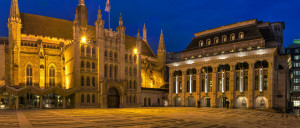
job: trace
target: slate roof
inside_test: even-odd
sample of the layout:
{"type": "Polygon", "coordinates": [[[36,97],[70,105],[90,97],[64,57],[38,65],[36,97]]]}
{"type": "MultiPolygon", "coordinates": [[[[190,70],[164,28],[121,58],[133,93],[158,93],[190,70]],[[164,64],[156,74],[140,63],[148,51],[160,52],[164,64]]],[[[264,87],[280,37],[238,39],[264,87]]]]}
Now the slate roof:
{"type": "Polygon", "coordinates": [[[193,39],[192,41],[184,51],[191,51],[193,50],[205,48],[219,45],[231,43],[239,42],[243,41],[256,39],[263,38],[267,41],[265,42],[274,41],[275,41],[275,38],[273,33],[270,27],[266,26],[262,27],[257,27],[259,26],[256,24],[251,24],[249,25],[241,26],[234,28],[218,31],[204,35],[201,35],[194,38],[193,39]],[[209,39],[211,40],[211,44],[212,45],[199,47],[199,43],[201,39],[204,43],[205,44],[207,39],[209,39]],[[244,37],[243,39],[239,39],[239,36],[238,36],[240,32],[242,32],[244,33],[244,37]],[[235,35],[235,40],[231,41],[230,39],[230,35],[234,33],[235,35]],[[222,41],[223,34],[227,36],[227,41],[225,42],[222,41]],[[217,37],[219,38],[219,43],[217,44],[214,43],[214,38],[217,37]]]}
{"type": "MultiPolygon", "coordinates": [[[[24,13],[21,13],[22,27],[21,33],[24,34],[38,35],[45,36],[61,38],[73,40],[73,25],[74,23],[71,21],[64,20],[55,18],[37,15],[24,13]]],[[[148,43],[143,41],[142,44],[142,55],[153,57],[156,57],[152,50],[148,44],[148,43]]],[[[135,37],[127,36],[126,34],[125,41],[125,48],[129,50],[130,50],[134,47],[136,47],[136,39],[135,37]]],[[[87,27],[87,31],[91,36],[93,39],[95,36],[95,27],[93,26],[88,25],[87,27]]]]}

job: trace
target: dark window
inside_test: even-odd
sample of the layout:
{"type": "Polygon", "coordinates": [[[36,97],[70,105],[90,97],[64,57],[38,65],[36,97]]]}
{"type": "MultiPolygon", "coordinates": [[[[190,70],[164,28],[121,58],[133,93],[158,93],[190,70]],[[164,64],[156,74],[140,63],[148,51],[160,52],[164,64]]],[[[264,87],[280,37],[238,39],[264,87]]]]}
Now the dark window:
{"type": "Polygon", "coordinates": [[[90,103],[90,96],[91,95],[87,94],[87,102],[90,103]]]}
{"type": "Polygon", "coordinates": [[[238,77],[236,77],[236,91],[239,91],[240,83],[240,78],[238,77]]]}
{"type": "Polygon", "coordinates": [[[196,80],[193,80],[193,81],[192,85],[193,84],[192,88],[193,92],[196,92],[196,80]]]}
{"type": "Polygon", "coordinates": [[[257,74],[255,77],[255,90],[258,90],[259,84],[259,76],[257,74]]]}
{"type": "Polygon", "coordinates": [[[246,75],[244,78],[244,90],[247,91],[248,91],[248,77],[246,75]]]}
{"type": "Polygon", "coordinates": [[[229,91],[229,77],[227,77],[226,80],[226,91],[229,91]]]}
{"type": "Polygon", "coordinates": [[[95,77],[92,77],[92,86],[95,87],[96,86],[96,82],[95,77]]]}
{"type": "Polygon", "coordinates": [[[87,86],[90,86],[90,77],[87,77],[86,82],[87,82],[87,86]]]}
{"type": "Polygon", "coordinates": [[[81,103],[84,103],[84,94],[82,94],[81,97],[81,103]]]}
{"type": "Polygon", "coordinates": [[[82,75],[81,80],[81,86],[84,86],[84,77],[82,75]]]}
{"type": "Polygon", "coordinates": [[[268,80],[267,81],[268,77],[267,75],[264,75],[263,84],[264,90],[267,90],[268,80]]]}

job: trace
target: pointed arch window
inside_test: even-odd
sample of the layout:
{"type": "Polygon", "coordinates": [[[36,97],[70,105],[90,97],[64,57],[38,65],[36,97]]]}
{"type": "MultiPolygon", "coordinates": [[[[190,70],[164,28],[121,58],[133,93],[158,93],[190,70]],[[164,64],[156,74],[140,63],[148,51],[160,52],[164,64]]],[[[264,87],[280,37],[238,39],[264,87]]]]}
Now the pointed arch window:
{"type": "Polygon", "coordinates": [[[95,69],[96,66],[94,61],[92,64],[92,69],[95,69]]]}
{"type": "Polygon", "coordinates": [[[85,77],[81,76],[81,86],[84,86],[84,78],[85,77]]]}
{"type": "Polygon", "coordinates": [[[90,69],[90,63],[88,61],[86,67],[88,69],[90,69]]]}
{"type": "Polygon", "coordinates": [[[95,103],[95,95],[93,93],[92,98],[92,103],[95,103]]]}
{"type": "Polygon", "coordinates": [[[95,48],[92,48],[92,54],[95,55],[96,53],[96,52],[95,48]]]}
{"type": "Polygon", "coordinates": [[[117,74],[118,68],[116,65],[114,70],[115,72],[114,73],[114,77],[117,78],[117,74]]]}
{"type": "Polygon", "coordinates": [[[108,57],[108,53],[107,50],[105,50],[104,55],[106,57],[108,57]]]}
{"type": "Polygon", "coordinates": [[[32,67],[29,63],[29,65],[27,65],[26,70],[26,86],[33,86],[33,77],[32,73],[33,75],[32,71],[32,67]]]}
{"type": "Polygon", "coordinates": [[[203,41],[201,39],[199,42],[199,47],[203,47],[204,45],[203,41]]]}
{"type": "Polygon", "coordinates": [[[113,76],[113,67],[114,66],[110,65],[110,78],[114,77],[113,76]]]}
{"type": "Polygon", "coordinates": [[[245,33],[241,32],[239,34],[239,39],[243,39],[244,38],[244,34],[245,33]]]}
{"type": "Polygon", "coordinates": [[[86,79],[86,85],[89,86],[90,86],[90,79],[89,75],[86,79]]]}
{"type": "Polygon", "coordinates": [[[49,70],[49,85],[50,87],[54,87],[55,85],[55,70],[54,66],[51,66],[49,70]]]}
{"type": "Polygon", "coordinates": [[[84,103],[84,94],[81,94],[81,103],[84,103]]]}
{"type": "Polygon", "coordinates": [[[84,63],[85,62],[81,61],[81,68],[84,68],[84,63]]]}
{"type": "Polygon", "coordinates": [[[220,43],[219,42],[219,38],[217,37],[215,37],[214,42],[216,44],[220,43]]]}
{"type": "Polygon", "coordinates": [[[114,54],[114,59],[117,60],[118,59],[118,55],[116,51],[114,54]]]}
{"type": "Polygon", "coordinates": [[[92,77],[92,86],[95,87],[96,85],[96,81],[95,77],[92,77]]]}
{"type": "Polygon", "coordinates": [[[104,76],[107,77],[108,75],[107,76],[108,71],[108,67],[106,63],[104,69],[104,76]]]}
{"type": "Polygon", "coordinates": [[[90,103],[90,96],[91,95],[87,94],[87,103],[90,103]]]}
{"type": "Polygon", "coordinates": [[[90,46],[87,46],[87,51],[86,49],[87,54],[90,54],[90,50],[91,50],[90,46]]]}
{"type": "Polygon", "coordinates": [[[84,45],[81,45],[81,53],[84,53],[85,52],[84,45]]]}

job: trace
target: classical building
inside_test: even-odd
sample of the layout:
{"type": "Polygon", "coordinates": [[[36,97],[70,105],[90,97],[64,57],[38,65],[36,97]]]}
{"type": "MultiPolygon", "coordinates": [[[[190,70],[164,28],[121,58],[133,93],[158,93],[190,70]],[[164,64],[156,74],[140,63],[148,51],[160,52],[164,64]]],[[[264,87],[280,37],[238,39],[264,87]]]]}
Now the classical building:
{"type": "Polygon", "coordinates": [[[249,20],[228,25],[196,33],[192,41],[184,51],[179,53],[174,53],[168,54],[169,79],[169,105],[174,106],[194,106],[199,105],[203,107],[224,107],[228,105],[231,108],[277,108],[285,110],[287,106],[287,97],[288,73],[289,69],[288,62],[290,59],[289,55],[284,55],[283,38],[284,23],[280,22],[273,23],[254,20],[249,20]]]}
{"type": "Polygon", "coordinates": [[[300,103],[300,41],[299,39],[295,39],[293,43],[294,44],[289,45],[286,49],[286,53],[291,55],[291,62],[290,66],[291,66],[289,77],[290,75],[290,83],[289,92],[290,96],[288,97],[290,100],[292,104],[289,106],[295,111],[293,112],[299,113],[300,103]]]}
{"type": "MultiPolygon", "coordinates": [[[[99,107],[103,108],[110,107],[138,107],[144,104],[142,100],[145,98],[150,99],[149,92],[149,88],[157,88],[164,87],[165,83],[164,79],[166,65],[166,52],[162,32],[157,55],[155,55],[147,42],[146,28],[144,25],[142,40],[138,31],[137,37],[133,37],[125,35],[125,28],[121,15],[119,19],[119,25],[114,32],[112,29],[105,29],[100,8],[94,26],[87,25],[87,8],[83,0],[79,0],[79,4],[77,8],[74,22],[48,17],[23,13],[19,13],[18,0],[11,0],[11,8],[8,21],[9,37],[1,39],[0,55],[1,71],[0,75],[2,85],[0,88],[1,107],[6,108],[66,108],[99,107]],[[145,96],[143,96],[143,91],[142,87],[145,87],[145,96]]],[[[167,100],[167,96],[162,95],[155,98],[155,101],[162,101],[158,105],[163,105],[163,100],[167,100]]],[[[147,102],[148,106],[152,106],[152,102],[147,102]]],[[[157,92],[165,93],[162,89],[157,92]]]]}

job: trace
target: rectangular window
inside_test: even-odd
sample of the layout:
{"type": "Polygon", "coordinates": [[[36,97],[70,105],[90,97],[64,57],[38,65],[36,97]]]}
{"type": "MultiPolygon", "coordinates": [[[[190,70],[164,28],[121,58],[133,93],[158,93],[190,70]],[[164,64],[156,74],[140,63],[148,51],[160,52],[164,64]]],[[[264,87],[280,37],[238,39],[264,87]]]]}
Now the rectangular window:
{"type": "Polygon", "coordinates": [[[190,92],[190,81],[188,80],[186,84],[186,92],[190,92]]]}
{"type": "Polygon", "coordinates": [[[294,63],[294,67],[300,67],[300,63],[294,63]]]}
{"type": "Polygon", "coordinates": [[[300,71],[294,71],[294,75],[296,76],[300,75],[300,71]]]}
{"type": "Polygon", "coordinates": [[[192,89],[193,92],[196,92],[196,80],[193,80],[193,84],[192,89]]]}
{"type": "Polygon", "coordinates": [[[294,91],[296,91],[300,89],[300,86],[296,86],[296,84],[294,87],[294,91]]]}
{"type": "Polygon", "coordinates": [[[205,79],[202,79],[202,87],[201,91],[204,92],[205,90],[205,79]]]}
{"type": "Polygon", "coordinates": [[[299,50],[297,49],[295,49],[295,53],[299,53],[299,50]]]}
{"type": "Polygon", "coordinates": [[[300,107],[300,100],[295,100],[293,101],[294,107],[300,107]]]}
{"type": "Polygon", "coordinates": [[[300,79],[298,78],[294,78],[294,82],[295,84],[300,83],[300,79]]]}
{"type": "Polygon", "coordinates": [[[300,55],[295,55],[294,58],[294,60],[299,60],[300,59],[300,55]]]}

